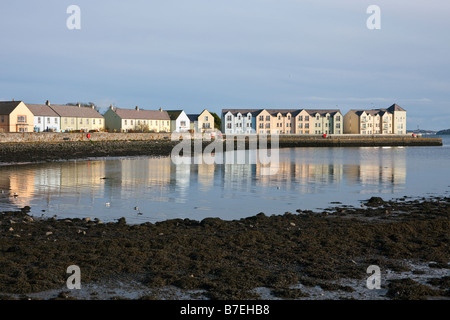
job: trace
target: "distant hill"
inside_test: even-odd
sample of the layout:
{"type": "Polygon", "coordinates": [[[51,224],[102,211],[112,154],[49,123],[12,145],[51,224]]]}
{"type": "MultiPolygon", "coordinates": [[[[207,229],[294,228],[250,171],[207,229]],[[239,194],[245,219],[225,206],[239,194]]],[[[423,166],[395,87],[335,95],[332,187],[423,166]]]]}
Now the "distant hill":
{"type": "Polygon", "coordinates": [[[438,135],[450,135],[450,129],[444,129],[446,130],[441,130],[436,133],[438,135]]]}
{"type": "Polygon", "coordinates": [[[426,135],[432,135],[436,134],[436,131],[430,130],[417,129],[415,130],[407,130],[407,133],[413,134],[411,133],[426,135]]]}

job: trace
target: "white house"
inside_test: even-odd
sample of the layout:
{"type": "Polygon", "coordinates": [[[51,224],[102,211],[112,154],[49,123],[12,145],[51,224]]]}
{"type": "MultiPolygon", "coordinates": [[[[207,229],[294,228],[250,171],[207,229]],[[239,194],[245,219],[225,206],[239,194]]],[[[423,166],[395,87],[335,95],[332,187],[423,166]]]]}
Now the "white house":
{"type": "Polygon", "coordinates": [[[49,105],[33,104],[27,104],[27,106],[34,115],[34,132],[43,132],[47,131],[60,132],[61,130],[61,122],[59,114],[54,111],[49,105]]]}
{"type": "Polygon", "coordinates": [[[256,133],[256,117],[263,109],[222,109],[222,131],[226,134],[245,134],[256,133]]]}
{"type": "Polygon", "coordinates": [[[190,120],[186,113],[182,110],[166,110],[169,115],[170,119],[170,131],[173,132],[187,132],[190,128],[190,120]]]}

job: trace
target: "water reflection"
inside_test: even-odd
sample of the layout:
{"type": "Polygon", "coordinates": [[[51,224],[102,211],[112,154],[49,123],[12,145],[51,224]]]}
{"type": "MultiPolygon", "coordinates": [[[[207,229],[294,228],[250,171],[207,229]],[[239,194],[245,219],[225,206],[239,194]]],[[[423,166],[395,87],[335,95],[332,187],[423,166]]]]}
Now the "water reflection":
{"type": "Polygon", "coordinates": [[[351,149],[325,148],[281,149],[276,175],[263,175],[261,164],[174,164],[170,158],[131,158],[62,162],[0,167],[0,188],[3,192],[0,199],[0,210],[7,210],[30,205],[34,211],[40,210],[46,214],[55,214],[66,216],[101,216],[105,221],[123,216],[137,205],[146,213],[138,219],[163,219],[181,216],[198,218],[201,210],[205,216],[218,216],[225,218],[231,214],[252,215],[263,210],[286,210],[282,207],[287,203],[301,207],[315,207],[333,199],[330,195],[341,199],[356,194],[395,193],[405,189],[407,172],[406,159],[406,149],[357,148],[351,149]]]}

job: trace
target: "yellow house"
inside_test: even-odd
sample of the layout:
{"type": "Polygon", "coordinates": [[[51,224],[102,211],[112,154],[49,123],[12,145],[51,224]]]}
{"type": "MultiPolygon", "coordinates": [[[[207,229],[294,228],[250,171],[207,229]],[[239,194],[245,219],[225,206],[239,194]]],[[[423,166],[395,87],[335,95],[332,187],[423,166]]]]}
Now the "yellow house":
{"type": "Polygon", "coordinates": [[[0,132],[34,132],[34,115],[25,104],[21,101],[0,101],[0,132]]]}
{"type": "Polygon", "coordinates": [[[75,105],[51,105],[47,99],[46,105],[59,115],[60,121],[61,132],[80,131],[88,132],[92,130],[99,131],[104,131],[104,126],[105,124],[103,116],[97,111],[94,108],[94,106],[88,107],[83,107],[79,104],[75,105]]]}
{"type": "Polygon", "coordinates": [[[131,131],[138,132],[153,132],[170,133],[170,117],[168,113],[160,108],[159,110],[145,110],[141,109],[137,106],[133,109],[122,109],[111,106],[104,115],[106,123],[106,128],[111,132],[115,131],[122,132],[127,132],[131,131]]]}
{"type": "Polygon", "coordinates": [[[187,115],[190,121],[190,126],[191,130],[194,130],[194,132],[199,133],[214,131],[215,127],[214,126],[214,118],[211,114],[207,109],[205,109],[199,114],[189,114],[187,115]]]}

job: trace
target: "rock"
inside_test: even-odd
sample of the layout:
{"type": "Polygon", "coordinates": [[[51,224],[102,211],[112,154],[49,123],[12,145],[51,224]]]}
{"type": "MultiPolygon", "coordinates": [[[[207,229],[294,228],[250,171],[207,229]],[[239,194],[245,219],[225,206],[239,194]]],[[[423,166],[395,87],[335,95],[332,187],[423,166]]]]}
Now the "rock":
{"type": "Polygon", "coordinates": [[[51,235],[54,233],[50,231],[48,233],[47,231],[45,235],[47,235],[45,236],[51,235]]]}
{"type": "Polygon", "coordinates": [[[366,202],[366,206],[380,206],[385,204],[385,202],[382,198],[378,197],[372,197],[366,202]]]}

